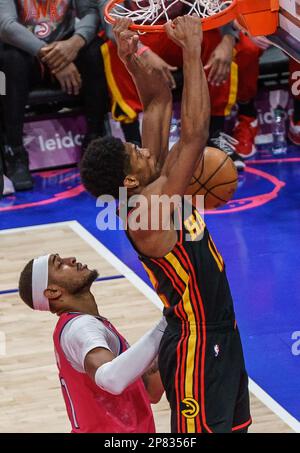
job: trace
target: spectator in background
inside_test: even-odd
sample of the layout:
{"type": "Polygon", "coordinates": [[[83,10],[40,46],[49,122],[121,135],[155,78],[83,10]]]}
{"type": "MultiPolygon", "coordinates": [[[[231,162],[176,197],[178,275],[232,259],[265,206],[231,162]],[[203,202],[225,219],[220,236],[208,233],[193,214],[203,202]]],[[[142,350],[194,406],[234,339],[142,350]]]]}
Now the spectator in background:
{"type": "Polygon", "coordinates": [[[7,94],[3,97],[4,117],[4,124],[6,139],[4,157],[6,173],[13,183],[16,190],[32,189],[33,183],[29,170],[28,156],[22,140],[25,107],[30,89],[37,85],[52,85],[59,83],[64,92],[77,95],[82,90],[88,129],[83,145],[84,150],[91,140],[104,134],[104,117],[107,110],[107,90],[102,58],[99,49],[101,42],[97,35],[100,21],[97,6],[97,0],[61,0],[57,1],[45,0],[0,0],[0,40],[4,42],[3,55],[3,67],[7,80],[7,94]],[[76,16],[79,20],[76,24],[76,16]]]}
{"type": "MultiPolygon", "coordinates": [[[[236,53],[235,60],[238,65],[238,92],[237,96],[238,108],[238,118],[233,133],[233,137],[237,140],[236,147],[237,152],[245,159],[252,157],[257,151],[255,144],[255,140],[258,130],[257,110],[255,104],[255,98],[257,94],[259,71],[259,60],[264,51],[270,47],[271,43],[263,36],[252,36],[235,21],[235,26],[240,29],[240,36],[239,41],[236,47],[236,53]]],[[[292,74],[300,70],[300,64],[290,57],[290,89],[294,102],[294,111],[290,119],[288,135],[289,139],[296,145],[300,145],[300,94],[294,94],[293,85],[295,81],[292,74]]]]}
{"type": "MultiPolygon", "coordinates": [[[[236,51],[235,60],[238,66],[238,92],[237,96],[238,110],[238,115],[236,124],[233,132],[233,136],[237,142],[236,147],[237,152],[245,159],[253,156],[256,152],[255,139],[258,129],[257,111],[255,105],[255,98],[257,94],[259,71],[259,59],[262,54],[270,45],[266,38],[262,36],[256,37],[249,36],[247,32],[240,30],[239,41],[236,46],[236,51]]],[[[242,29],[237,22],[236,23],[238,28],[242,29]]]]}

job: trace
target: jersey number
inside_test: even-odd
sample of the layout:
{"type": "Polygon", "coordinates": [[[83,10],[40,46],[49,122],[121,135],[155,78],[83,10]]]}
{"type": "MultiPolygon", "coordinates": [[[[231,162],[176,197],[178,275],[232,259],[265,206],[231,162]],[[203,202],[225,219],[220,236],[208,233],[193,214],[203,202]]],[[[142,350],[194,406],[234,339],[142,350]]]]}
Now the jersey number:
{"type": "MultiPolygon", "coordinates": [[[[198,212],[194,210],[194,214],[192,214],[185,220],[184,224],[190,235],[192,241],[201,240],[203,233],[205,229],[205,224],[202,218],[198,212]]],[[[209,234],[208,243],[209,249],[221,273],[224,268],[224,263],[222,257],[218,251],[210,235],[209,234]]]]}
{"type": "Polygon", "coordinates": [[[192,241],[201,240],[202,238],[203,233],[205,229],[205,224],[202,218],[198,212],[194,211],[195,214],[191,214],[184,222],[185,226],[189,233],[192,241]]]}

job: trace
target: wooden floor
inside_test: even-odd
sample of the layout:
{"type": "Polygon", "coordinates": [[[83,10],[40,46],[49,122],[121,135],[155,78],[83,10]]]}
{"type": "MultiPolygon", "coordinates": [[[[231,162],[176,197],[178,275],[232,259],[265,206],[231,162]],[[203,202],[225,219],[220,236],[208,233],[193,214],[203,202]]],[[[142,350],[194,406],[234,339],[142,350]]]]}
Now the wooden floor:
{"type": "MultiPolygon", "coordinates": [[[[34,312],[21,302],[17,294],[0,295],[0,334],[6,338],[6,355],[0,355],[0,432],[69,432],[70,428],[61,394],[54,357],[52,341],[52,334],[57,318],[49,313],[34,312]]],[[[0,291],[17,288],[18,276],[25,263],[34,257],[46,253],[59,253],[63,256],[75,256],[82,262],[88,264],[90,268],[97,268],[102,276],[110,276],[120,273],[68,226],[64,225],[53,228],[34,229],[0,234],[0,262],[1,266],[0,283],[0,291]]],[[[114,280],[96,283],[93,288],[101,314],[109,319],[131,343],[138,339],[160,316],[159,310],[131,283],[124,278],[119,280],[114,280]]],[[[252,395],[251,401],[253,422],[250,432],[292,432],[287,425],[252,395]]],[[[153,407],[158,432],[169,432],[169,411],[167,402],[164,397],[161,402],[153,407]]]]}

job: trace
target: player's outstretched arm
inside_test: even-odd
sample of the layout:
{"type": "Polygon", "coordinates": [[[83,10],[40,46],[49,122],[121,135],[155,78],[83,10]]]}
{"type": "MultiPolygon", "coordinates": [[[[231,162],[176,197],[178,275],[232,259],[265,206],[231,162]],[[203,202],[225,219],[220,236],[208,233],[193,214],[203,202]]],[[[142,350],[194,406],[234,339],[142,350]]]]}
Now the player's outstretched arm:
{"type": "Polygon", "coordinates": [[[132,21],[129,19],[121,19],[116,22],[113,29],[118,49],[118,55],[125,65],[132,77],[137,88],[143,107],[144,113],[142,131],[142,144],[144,148],[148,148],[160,163],[163,164],[168,150],[169,133],[172,110],[172,100],[171,89],[161,71],[151,66],[147,63],[147,59],[140,55],[138,50],[139,38],[138,34],[128,29],[132,21]]]}
{"type": "Polygon", "coordinates": [[[166,326],[165,318],[163,317],[156,326],[147,333],[133,345],[123,353],[116,357],[109,351],[103,348],[96,348],[90,351],[86,356],[84,362],[84,367],[86,372],[95,382],[102,389],[116,395],[121,393],[132,383],[143,375],[148,369],[157,355],[160,342],[166,326]]]}
{"type": "Polygon", "coordinates": [[[182,48],[183,56],[184,85],[182,98],[181,115],[181,135],[179,140],[174,146],[166,161],[161,174],[166,177],[161,192],[170,195],[176,194],[183,195],[192,177],[196,164],[202,156],[207,142],[209,129],[210,113],[210,100],[206,78],[201,60],[201,46],[203,35],[200,19],[192,16],[177,17],[173,22],[168,22],[165,27],[168,35],[172,40],[182,48]]]}

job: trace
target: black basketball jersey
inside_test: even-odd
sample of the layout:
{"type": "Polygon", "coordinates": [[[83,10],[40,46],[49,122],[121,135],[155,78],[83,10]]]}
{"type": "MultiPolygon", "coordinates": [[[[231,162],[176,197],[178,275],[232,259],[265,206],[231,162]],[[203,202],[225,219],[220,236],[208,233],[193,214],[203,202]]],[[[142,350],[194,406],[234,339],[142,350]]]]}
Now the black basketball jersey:
{"type": "Polygon", "coordinates": [[[178,218],[177,224],[181,227],[177,232],[178,236],[177,242],[172,250],[162,258],[151,258],[139,254],[139,258],[143,265],[150,279],[153,286],[164,305],[164,313],[167,319],[186,321],[190,323],[212,324],[227,321],[233,321],[235,317],[232,298],[225,270],[225,265],[222,257],[218,251],[200,214],[194,207],[190,207],[189,214],[185,217],[183,209],[178,209],[174,214],[174,221],[177,214],[178,218]]]}

